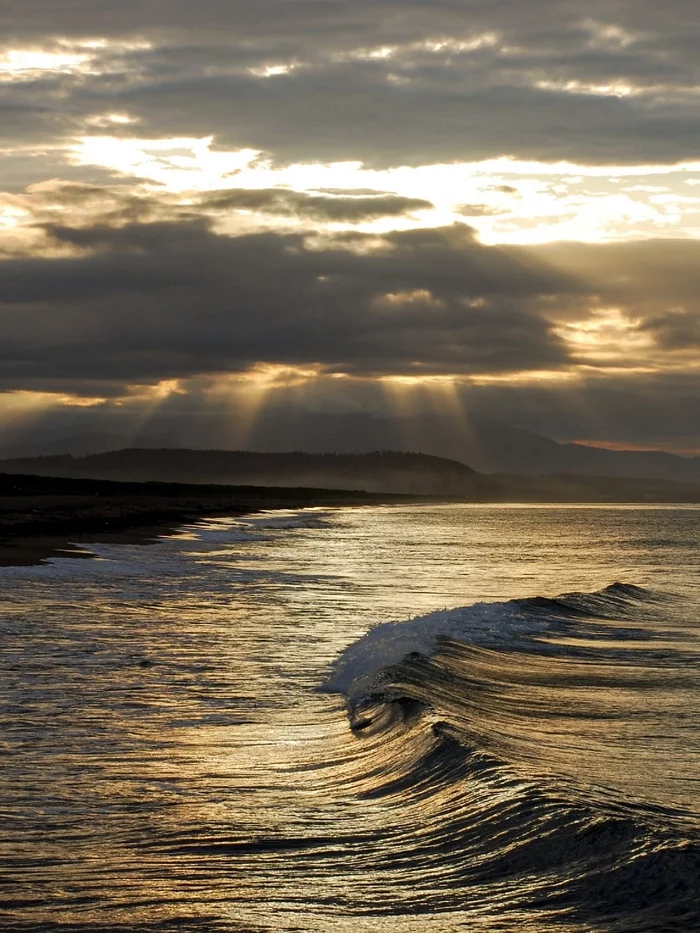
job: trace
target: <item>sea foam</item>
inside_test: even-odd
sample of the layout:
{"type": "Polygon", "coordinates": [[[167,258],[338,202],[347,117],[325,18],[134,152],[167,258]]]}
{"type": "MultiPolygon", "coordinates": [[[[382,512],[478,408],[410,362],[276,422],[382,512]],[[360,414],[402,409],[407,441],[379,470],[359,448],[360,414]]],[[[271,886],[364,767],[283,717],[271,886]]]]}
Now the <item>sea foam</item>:
{"type": "Polygon", "coordinates": [[[393,621],[377,624],[358,640],[347,647],[336,660],[331,675],[323,686],[324,691],[349,695],[364,692],[383,670],[402,661],[412,653],[430,657],[437,651],[442,640],[451,639],[474,645],[493,646],[526,635],[533,635],[546,630],[553,624],[555,616],[526,610],[520,601],[478,603],[468,606],[440,610],[405,621],[393,621]]]}

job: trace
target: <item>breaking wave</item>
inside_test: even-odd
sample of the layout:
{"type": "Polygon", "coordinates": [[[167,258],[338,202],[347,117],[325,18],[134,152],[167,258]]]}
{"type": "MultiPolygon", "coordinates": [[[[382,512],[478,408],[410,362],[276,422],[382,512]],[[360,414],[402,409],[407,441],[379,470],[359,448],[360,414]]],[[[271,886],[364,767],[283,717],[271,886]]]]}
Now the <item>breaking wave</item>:
{"type": "Polygon", "coordinates": [[[362,794],[402,806],[402,826],[381,844],[387,869],[400,870],[411,878],[414,910],[453,910],[483,904],[533,929],[567,921],[572,928],[643,932],[700,929],[700,847],[697,773],[676,773],[650,749],[659,730],[667,728],[670,754],[676,737],[668,715],[669,705],[678,712],[690,687],[682,654],[668,647],[674,631],[669,597],[619,582],[599,592],[476,605],[437,612],[407,621],[378,625],[342,653],[324,689],[345,695],[352,731],[363,752],[354,764],[362,794]]]}

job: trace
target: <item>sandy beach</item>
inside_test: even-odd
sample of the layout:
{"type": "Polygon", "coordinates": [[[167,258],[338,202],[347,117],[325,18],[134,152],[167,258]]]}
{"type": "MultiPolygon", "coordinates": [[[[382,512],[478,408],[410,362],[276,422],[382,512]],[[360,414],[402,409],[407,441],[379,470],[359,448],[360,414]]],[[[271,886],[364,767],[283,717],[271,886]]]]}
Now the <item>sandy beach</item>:
{"type": "Polygon", "coordinates": [[[5,474],[0,477],[0,566],[17,566],[38,564],[57,557],[90,558],[89,543],[151,544],[182,526],[208,517],[241,515],[271,509],[360,505],[385,501],[406,501],[408,497],[322,489],[215,486],[56,479],[5,474]]]}

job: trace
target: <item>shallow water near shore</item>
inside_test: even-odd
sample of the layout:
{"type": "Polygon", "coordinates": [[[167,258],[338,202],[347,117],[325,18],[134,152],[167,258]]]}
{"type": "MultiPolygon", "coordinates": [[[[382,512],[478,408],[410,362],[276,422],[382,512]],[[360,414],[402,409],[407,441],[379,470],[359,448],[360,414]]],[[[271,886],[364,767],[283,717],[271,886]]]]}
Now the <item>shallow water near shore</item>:
{"type": "Polygon", "coordinates": [[[152,546],[93,545],[97,560],[59,559],[46,566],[0,569],[0,751],[0,805],[5,831],[0,842],[0,925],[3,930],[228,931],[535,931],[539,933],[657,933],[700,930],[700,507],[695,506],[404,506],[271,513],[203,523],[152,546]]]}

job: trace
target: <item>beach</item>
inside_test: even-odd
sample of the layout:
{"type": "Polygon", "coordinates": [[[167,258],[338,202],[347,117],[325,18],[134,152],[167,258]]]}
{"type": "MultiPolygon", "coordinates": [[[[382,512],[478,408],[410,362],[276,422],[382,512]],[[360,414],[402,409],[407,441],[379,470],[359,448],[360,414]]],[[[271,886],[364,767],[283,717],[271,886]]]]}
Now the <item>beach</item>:
{"type": "Polygon", "coordinates": [[[119,482],[2,474],[0,478],[0,566],[30,566],[58,557],[91,558],[90,544],[151,544],[182,526],[216,516],[238,516],[267,510],[308,508],[318,506],[346,506],[408,501],[417,498],[341,490],[272,487],[119,482]]]}

